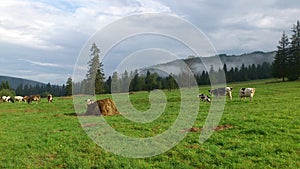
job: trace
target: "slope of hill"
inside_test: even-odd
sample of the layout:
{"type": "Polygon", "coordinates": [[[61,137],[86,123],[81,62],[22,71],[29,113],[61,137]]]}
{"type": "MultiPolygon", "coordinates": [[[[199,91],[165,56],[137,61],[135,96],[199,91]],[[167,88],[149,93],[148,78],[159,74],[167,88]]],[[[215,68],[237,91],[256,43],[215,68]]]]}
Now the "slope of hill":
{"type": "Polygon", "coordinates": [[[0,76],[0,84],[3,81],[8,81],[10,85],[11,88],[16,89],[18,85],[19,86],[21,83],[23,86],[27,84],[28,85],[34,86],[38,85],[42,85],[43,83],[31,80],[24,79],[20,78],[5,76],[0,76]]]}
{"type": "MultiPolygon", "coordinates": [[[[205,60],[207,64],[208,65],[204,65],[200,57],[195,57],[184,59],[176,60],[166,63],[155,65],[145,68],[141,69],[141,72],[146,72],[144,71],[149,70],[152,72],[156,72],[161,75],[162,75],[163,71],[165,71],[172,72],[173,74],[177,74],[182,70],[179,68],[183,61],[187,63],[191,63],[194,73],[201,72],[204,70],[208,71],[208,70],[213,63],[220,58],[221,62],[226,64],[228,70],[232,68],[239,67],[243,65],[248,66],[254,64],[256,65],[264,63],[264,62],[271,63],[275,60],[274,59],[276,53],[275,51],[271,52],[263,52],[258,51],[254,52],[240,55],[230,55],[222,54],[218,55],[218,57],[215,56],[211,57],[206,57],[205,60]]],[[[213,69],[218,70],[218,67],[213,69]]]]}

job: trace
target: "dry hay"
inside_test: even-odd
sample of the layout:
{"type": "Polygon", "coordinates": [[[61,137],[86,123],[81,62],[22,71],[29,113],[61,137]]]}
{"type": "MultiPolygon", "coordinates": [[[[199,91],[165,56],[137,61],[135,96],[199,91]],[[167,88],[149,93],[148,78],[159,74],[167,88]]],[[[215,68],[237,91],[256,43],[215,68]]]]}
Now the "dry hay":
{"type": "Polygon", "coordinates": [[[107,98],[107,99],[98,100],[95,102],[89,105],[88,105],[86,113],[86,115],[93,115],[100,116],[98,115],[110,116],[118,114],[120,114],[120,113],[117,109],[112,99],[111,98],[107,98]]]}

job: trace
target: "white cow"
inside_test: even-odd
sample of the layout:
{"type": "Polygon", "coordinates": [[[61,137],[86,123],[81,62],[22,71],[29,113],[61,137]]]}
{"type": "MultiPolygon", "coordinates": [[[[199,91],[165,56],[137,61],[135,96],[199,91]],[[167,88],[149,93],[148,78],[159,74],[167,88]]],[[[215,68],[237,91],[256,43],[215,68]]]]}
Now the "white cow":
{"type": "Polygon", "coordinates": [[[240,100],[243,98],[245,99],[246,97],[250,97],[250,101],[252,101],[254,96],[255,90],[255,88],[241,88],[239,92],[240,100]]]}
{"type": "Polygon", "coordinates": [[[16,101],[20,102],[24,100],[22,99],[25,97],[21,96],[16,96],[14,97],[15,101],[16,101]]]}

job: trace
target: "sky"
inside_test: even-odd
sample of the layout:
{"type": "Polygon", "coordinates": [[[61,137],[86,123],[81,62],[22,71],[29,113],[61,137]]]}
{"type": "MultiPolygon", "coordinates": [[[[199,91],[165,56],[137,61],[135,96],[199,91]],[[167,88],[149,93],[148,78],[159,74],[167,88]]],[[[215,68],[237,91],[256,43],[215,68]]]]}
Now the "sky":
{"type": "MultiPolygon", "coordinates": [[[[266,0],[262,1],[244,0],[228,0],[224,1],[212,0],[191,0],[187,1],[163,0],[39,0],[2,0],[0,4],[0,75],[24,78],[52,84],[65,84],[68,77],[73,77],[74,69],[84,50],[89,48],[88,44],[98,32],[123,19],[137,14],[152,13],[171,15],[182,19],[200,30],[212,45],[217,53],[236,54],[249,53],[255,51],[274,51],[283,31],[289,34],[292,27],[300,17],[300,0],[266,0]]],[[[112,61],[117,59],[122,63],[121,57],[133,58],[129,65],[137,65],[141,63],[146,66],[174,59],[174,54],[178,58],[186,58],[191,54],[173,39],[154,36],[141,35],[123,40],[120,44],[115,46],[107,56],[103,57],[104,69],[107,77],[118,66],[112,61]],[[155,57],[148,56],[147,48],[154,49],[155,57]],[[170,57],[158,58],[159,53],[166,55],[170,52],[170,57]]],[[[150,25],[154,27],[161,23],[158,27],[164,27],[170,29],[171,24],[162,18],[150,25]]],[[[102,41],[109,39],[119,30],[132,29],[121,25],[114,31],[102,37],[102,41]]],[[[149,25],[150,22],[139,22],[140,25],[149,25]]],[[[188,35],[188,31],[184,32],[184,27],[179,29],[188,35]]],[[[82,71],[86,71],[87,67],[82,66],[82,71]]],[[[87,61],[89,56],[86,54],[87,61]]]]}

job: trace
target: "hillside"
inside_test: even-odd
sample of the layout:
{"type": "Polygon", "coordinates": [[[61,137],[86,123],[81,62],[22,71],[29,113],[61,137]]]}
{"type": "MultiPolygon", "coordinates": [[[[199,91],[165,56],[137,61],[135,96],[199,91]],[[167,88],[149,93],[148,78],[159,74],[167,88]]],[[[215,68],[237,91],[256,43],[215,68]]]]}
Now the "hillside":
{"type": "MultiPolygon", "coordinates": [[[[230,55],[222,54],[218,55],[221,61],[227,65],[227,69],[235,68],[236,67],[241,67],[243,63],[246,66],[254,64],[256,65],[264,63],[264,62],[271,63],[273,62],[276,53],[275,51],[271,52],[261,52],[257,51],[255,52],[239,55],[230,55]]],[[[192,58],[177,60],[172,61],[167,63],[160,64],[145,68],[141,69],[142,72],[145,72],[145,70],[149,70],[152,72],[156,72],[161,75],[162,74],[162,70],[167,70],[173,73],[173,74],[177,74],[181,71],[180,70],[179,68],[183,60],[187,63],[192,63],[192,67],[195,72],[193,73],[201,72],[204,70],[206,70],[204,65],[200,58],[198,57],[192,57],[192,58]]],[[[212,57],[206,57],[205,59],[208,64],[207,69],[209,69],[210,65],[214,63],[218,57],[214,56],[212,57]]],[[[213,69],[218,70],[218,67],[213,69]]]]}
{"type": "Polygon", "coordinates": [[[0,82],[4,81],[8,81],[10,85],[11,88],[16,89],[16,87],[20,85],[20,84],[27,85],[25,84],[33,86],[38,85],[44,84],[43,83],[31,80],[24,79],[20,78],[5,76],[0,76],[0,82]]]}

